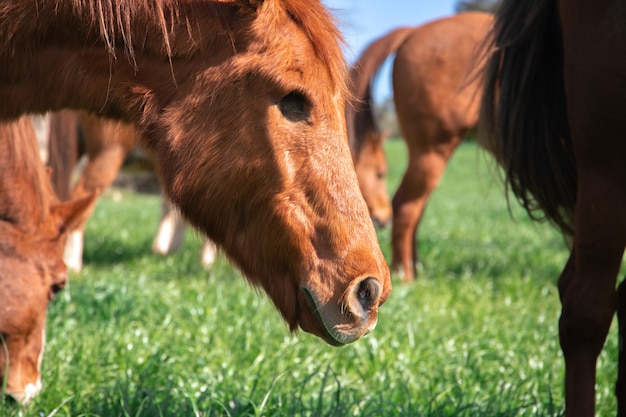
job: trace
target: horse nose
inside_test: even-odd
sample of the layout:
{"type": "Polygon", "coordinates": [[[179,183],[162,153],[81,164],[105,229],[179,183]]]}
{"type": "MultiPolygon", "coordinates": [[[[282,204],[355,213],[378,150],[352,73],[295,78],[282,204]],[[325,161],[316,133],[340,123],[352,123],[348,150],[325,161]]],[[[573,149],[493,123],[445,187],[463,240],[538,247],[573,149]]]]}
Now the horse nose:
{"type": "Polygon", "coordinates": [[[378,216],[372,216],[372,220],[376,228],[384,229],[389,225],[390,221],[390,218],[384,219],[378,216]]]}
{"type": "Polygon", "coordinates": [[[371,277],[367,277],[358,283],[355,287],[351,295],[351,299],[348,304],[352,313],[364,320],[366,320],[369,315],[371,309],[379,304],[380,296],[382,292],[381,286],[375,278],[371,277]]]}
{"type": "MultiPolygon", "coordinates": [[[[7,389],[4,393],[4,400],[5,404],[11,403],[15,403],[19,404],[23,406],[27,405],[38,395],[42,388],[41,380],[38,377],[36,383],[30,383],[25,386],[22,391],[16,391],[7,389]]],[[[0,379],[0,383],[2,382],[0,379]]]]}
{"type": "Polygon", "coordinates": [[[389,206],[389,209],[383,209],[381,208],[377,210],[371,210],[370,215],[373,222],[377,228],[386,228],[391,222],[392,217],[392,213],[391,206],[389,206]]]}

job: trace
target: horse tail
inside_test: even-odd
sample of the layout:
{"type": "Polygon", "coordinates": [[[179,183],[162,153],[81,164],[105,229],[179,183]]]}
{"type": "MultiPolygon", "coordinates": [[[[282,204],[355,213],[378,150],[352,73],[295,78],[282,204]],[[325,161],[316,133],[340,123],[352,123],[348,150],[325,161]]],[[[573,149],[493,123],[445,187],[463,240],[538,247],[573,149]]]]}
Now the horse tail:
{"type": "Polygon", "coordinates": [[[373,103],[371,93],[371,86],[372,80],[379,68],[389,55],[396,51],[405,40],[416,28],[402,27],[394,30],[371,43],[361,55],[356,63],[352,68],[350,74],[351,101],[346,107],[346,114],[348,137],[354,160],[364,144],[366,138],[372,134],[380,135],[379,129],[373,114],[373,103]]]}
{"type": "Polygon", "coordinates": [[[577,175],[567,116],[563,75],[563,52],[557,4],[554,0],[532,0],[521,2],[514,0],[504,0],[497,11],[496,20],[489,39],[489,54],[485,69],[485,91],[482,99],[479,131],[485,147],[491,151],[503,168],[507,194],[512,191],[520,203],[534,220],[550,220],[567,236],[573,236],[573,216],[576,199],[577,175]]]}
{"type": "Polygon", "coordinates": [[[78,121],[76,113],[65,110],[50,115],[50,122],[48,142],[48,154],[49,152],[48,166],[52,169],[51,178],[52,185],[54,190],[61,201],[69,200],[70,192],[71,177],[79,156],[78,144],[79,142],[78,121]]]}

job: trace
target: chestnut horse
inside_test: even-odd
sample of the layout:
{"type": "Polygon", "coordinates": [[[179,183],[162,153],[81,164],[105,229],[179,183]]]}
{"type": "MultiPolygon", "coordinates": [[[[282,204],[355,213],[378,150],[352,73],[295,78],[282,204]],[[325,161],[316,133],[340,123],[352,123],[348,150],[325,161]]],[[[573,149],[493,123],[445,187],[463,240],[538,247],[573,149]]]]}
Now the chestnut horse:
{"type": "Polygon", "coordinates": [[[360,187],[373,219],[378,224],[386,224],[393,213],[392,232],[392,270],[398,270],[407,282],[417,274],[417,235],[418,227],[430,195],[438,185],[450,157],[468,131],[477,126],[479,97],[482,92],[479,78],[469,70],[476,52],[483,41],[493,20],[493,15],[477,12],[467,12],[438,20],[413,28],[399,28],[372,42],[361,55],[351,71],[352,86],[356,102],[346,107],[349,138],[360,187]],[[395,51],[396,55],[393,65],[393,87],[395,108],[402,134],[408,149],[408,167],[390,205],[386,183],[387,161],[382,147],[384,135],[378,128],[372,110],[371,83],[381,64],[395,51]]]}
{"type": "Polygon", "coordinates": [[[389,272],[356,180],[345,129],[346,68],[340,45],[341,35],[320,0],[253,0],[132,2],[117,0],[71,0],[60,2],[34,2],[30,0],[0,0],[0,117],[8,120],[26,112],[43,113],[69,107],[136,124],[144,147],[153,154],[164,190],[186,219],[217,243],[252,283],[263,287],[293,332],[299,327],[336,346],[352,342],[374,329],[379,309],[391,290],[389,272]]]}
{"type": "MultiPolygon", "coordinates": [[[[106,120],[85,112],[60,111],[46,115],[50,131],[46,132],[48,164],[51,168],[53,186],[60,199],[75,199],[92,193],[96,190],[104,190],[112,185],[124,161],[132,150],[139,144],[138,132],[133,125],[106,120]],[[71,186],[78,160],[84,153],[86,162],[75,184],[71,186]]],[[[153,252],[162,255],[166,255],[178,249],[183,242],[186,223],[176,208],[164,197],[162,208],[162,217],[152,247],[153,252]]],[[[74,272],[80,272],[82,268],[84,229],[93,212],[87,212],[69,235],[64,255],[64,260],[68,269],[74,272]]],[[[213,242],[205,238],[201,254],[201,260],[204,268],[210,268],[217,254],[217,248],[213,242]]]]}
{"type": "Polygon", "coordinates": [[[9,124],[0,124],[0,218],[0,394],[8,394],[21,403],[29,402],[41,389],[40,367],[45,343],[45,326],[47,307],[57,292],[65,286],[67,275],[62,256],[67,230],[95,201],[93,195],[67,203],[60,203],[52,189],[49,176],[41,162],[34,129],[29,117],[23,117],[17,121],[9,124]]]}
{"type": "Polygon", "coordinates": [[[616,292],[617,279],[626,244],[626,82],[626,3],[620,0],[589,2],[542,0],[519,1],[505,0],[501,5],[496,18],[492,50],[486,69],[485,93],[482,104],[481,133],[485,135],[486,145],[503,167],[507,185],[531,216],[545,218],[555,224],[572,243],[570,257],[558,281],[562,310],[559,325],[560,341],[565,360],[566,416],[594,416],[596,360],[604,345],[615,311],[618,315],[620,343],[617,386],[618,415],[626,416],[626,353],[621,342],[626,335],[626,288],[622,282],[616,292]]]}

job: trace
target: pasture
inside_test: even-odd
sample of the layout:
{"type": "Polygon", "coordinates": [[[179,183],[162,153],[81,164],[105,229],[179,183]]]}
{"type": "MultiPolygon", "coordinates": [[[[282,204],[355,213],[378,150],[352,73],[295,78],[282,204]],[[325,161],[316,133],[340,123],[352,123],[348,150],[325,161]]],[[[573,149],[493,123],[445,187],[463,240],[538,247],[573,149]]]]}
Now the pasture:
{"type": "MultiPolygon", "coordinates": [[[[393,276],[394,292],[381,309],[377,329],[356,343],[337,349],[306,333],[291,334],[265,294],[252,288],[222,256],[210,272],[203,271],[199,263],[200,238],[188,232],[185,250],[165,259],[152,254],[149,250],[160,212],[160,200],[154,196],[137,195],[118,190],[106,192],[86,230],[83,273],[72,276],[69,287],[51,305],[47,326],[48,341],[42,369],[43,391],[22,414],[32,416],[386,416],[557,416],[563,413],[563,362],[558,343],[557,324],[560,308],[555,282],[568,254],[560,235],[549,225],[533,223],[513,201],[511,219],[500,182],[487,158],[470,142],[459,146],[430,202],[420,230],[421,276],[410,285],[393,276]]],[[[616,375],[617,339],[614,327],[598,364],[597,415],[606,415],[615,408],[612,385],[616,375]]],[[[393,193],[405,165],[403,142],[389,140],[386,145],[391,170],[389,189],[393,193]]],[[[384,254],[390,260],[389,229],[378,231],[384,254]]],[[[0,417],[17,416],[20,411],[8,406],[0,408],[0,417]]]]}

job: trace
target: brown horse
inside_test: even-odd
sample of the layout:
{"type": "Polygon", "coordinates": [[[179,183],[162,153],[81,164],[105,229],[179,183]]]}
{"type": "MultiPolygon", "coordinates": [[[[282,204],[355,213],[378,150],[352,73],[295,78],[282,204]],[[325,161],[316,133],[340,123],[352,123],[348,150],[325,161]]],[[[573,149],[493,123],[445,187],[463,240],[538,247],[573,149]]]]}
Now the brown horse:
{"type": "MultiPolygon", "coordinates": [[[[523,2],[506,0],[500,5],[494,30],[493,50],[488,62],[481,118],[481,133],[486,135],[486,144],[503,167],[509,188],[532,216],[542,216],[557,225],[572,242],[571,255],[559,279],[558,284],[562,306],[559,328],[561,346],[565,359],[566,416],[594,416],[596,360],[603,347],[615,312],[618,316],[620,340],[626,336],[626,288],[622,283],[616,292],[617,279],[626,244],[626,86],[626,3],[620,0],[591,2],[536,0],[523,2]]],[[[617,390],[618,415],[626,415],[626,352],[620,342],[617,390]]]]}
{"type": "Polygon", "coordinates": [[[130,2],[117,0],[78,0],[40,3],[27,0],[0,0],[0,118],[13,118],[25,112],[42,113],[63,108],[80,109],[136,124],[144,146],[154,155],[165,193],[181,210],[186,219],[217,243],[252,283],[262,286],[293,331],[299,327],[335,345],[353,342],[374,328],[379,308],[391,289],[389,272],[356,180],[345,130],[346,68],[340,45],[341,35],[320,0],[255,0],[130,2]]]}
{"type": "Polygon", "coordinates": [[[372,42],[361,55],[351,72],[352,85],[357,102],[346,107],[349,138],[360,187],[373,219],[378,224],[387,224],[393,212],[392,237],[392,270],[398,270],[408,282],[417,274],[417,232],[427,201],[441,179],[450,156],[469,130],[475,127],[478,121],[478,98],[482,92],[479,78],[470,71],[471,64],[493,21],[493,15],[476,12],[468,12],[437,20],[415,28],[399,28],[372,42]],[[387,163],[382,146],[384,135],[378,128],[372,110],[371,82],[380,66],[394,51],[396,55],[393,66],[393,86],[395,107],[402,134],[408,148],[408,166],[401,183],[393,198],[393,210],[389,200],[386,184],[387,163]]]}
{"type": "Polygon", "coordinates": [[[49,177],[41,161],[34,130],[30,118],[24,117],[13,123],[0,125],[0,218],[0,388],[0,393],[7,393],[20,402],[29,402],[41,389],[40,367],[45,343],[45,323],[48,304],[65,285],[67,277],[62,255],[67,230],[95,201],[93,195],[71,202],[61,204],[52,190],[49,177]]]}
{"type": "MultiPolygon", "coordinates": [[[[104,190],[112,185],[129,153],[140,143],[139,134],[133,125],[107,120],[85,112],[62,111],[45,115],[49,129],[40,136],[45,136],[47,161],[52,170],[52,182],[57,195],[63,199],[74,199],[92,193],[96,190],[104,190]],[[85,155],[86,162],[75,183],[73,181],[79,158],[85,155]]],[[[186,223],[178,211],[165,197],[162,207],[162,217],[152,247],[154,253],[166,255],[178,249],[183,242],[186,223]]],[[[82,266],[84,231],[92,212],[86,214],[68,236],[64,259],[68,270],[80,273],[82,266]]],[[[209,239],[205,239],[201,255],[201,261],[205,268],[210,268],[217,254],[217,248],[209,239]]]]}

